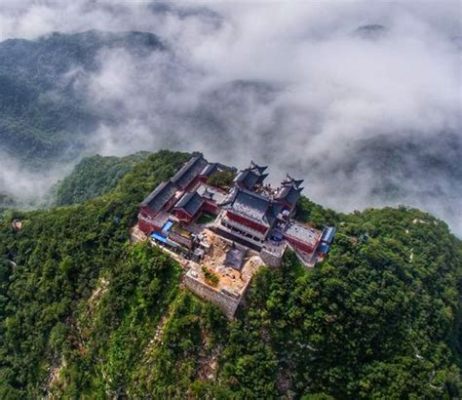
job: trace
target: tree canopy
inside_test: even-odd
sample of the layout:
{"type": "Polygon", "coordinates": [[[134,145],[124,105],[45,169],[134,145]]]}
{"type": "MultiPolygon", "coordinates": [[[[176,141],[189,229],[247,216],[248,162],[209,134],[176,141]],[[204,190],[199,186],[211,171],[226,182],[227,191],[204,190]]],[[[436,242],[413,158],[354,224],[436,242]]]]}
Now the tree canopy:
{"type": "Polygon", "coordinates": [[[462,243],[451,234],[446,224],[421,211],[403,207],[367,210],[346,215],[327,210],[305,198],[299,202],[298,219],[311,221],[318,226],[333,222],[339,229],[330,254],[324,262],[309,271],[299,264],[294,254],[286,254],[282,268],[276,269],[263,267],[254,278],[245,303],[239,310],[235,320],[229,322],[216,307],[197,298],[180,285],[181,267],[168,256],[145,244],[129,244],[128,229],[135,223],[138,203],[160,182],[170,177],[187,158],[188,154],[163,151],[138,160],[119,176],[117,172],[125,164],[96,158],[67,187],[65,204],[92,197],[91,192],[102,195],[77,204],[30,212],[8,210],[0,219],[0,399],[35,399],[48,395],[52,398],[127,398],[274,399],[278,398],[311,399],[450,399],[461,397],[462,337],[461,333],[462,243]],[[13,229],[11,223],[14,219],[22,221],[22,230],[13,229]],[[84,188],[87,180],[91,190],[83,192],[74,188],[84,188]],[[93,164],[100,172],[91,173],[93,164]]]}

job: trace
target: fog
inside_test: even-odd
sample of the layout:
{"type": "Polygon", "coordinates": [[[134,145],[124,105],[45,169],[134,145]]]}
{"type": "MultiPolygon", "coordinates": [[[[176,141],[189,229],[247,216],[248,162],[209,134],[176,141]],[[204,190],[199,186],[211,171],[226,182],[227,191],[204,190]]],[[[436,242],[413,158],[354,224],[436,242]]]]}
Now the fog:
{"type": "Polygon", "coordinates": [[[68,174],[72,171],[72,164],[60,165],[59,168],[37,171],[31,170],[26,168],[17,160],[6,154],[0,152],[1,167],[0,170],[0,202],[4,195],[7,205],[13,200],[17,206],[27,208],[41,206],[47,203],[50,188],[55,184],[57,179],[68,174]]]}
{"type": "MultiPolygon", "coordinates": [[[[86,154],[124,155],[140,150],[173,149],[204,152],[206,157],[244,167],[251,159],[268,165],[275,181],[287,172],[305,179],[305,194],[321,204],[344,211],[373,206],[404,204],[423,208],[444,219],[458,234],[462,234],[462,171],[458,164],[462,154],[462,77],[461,64],[462,11],[460,2],[281,2],[206,2],[168,3],[89,1],[61,1],[19,2],[7,0],[0,5],[0,39],[19,38],[33,39],[54,31],[73,33],[93,29],[113,31],[150,31],[165,41],[169,51],[140,56],[123,49],[103,49],[98,55],[101,68],[97,72],[79,74],[76,82],[91,107],[104,117],[86,144],[86,154]]],[[[21,182],[21,192],[34,193],[37,176],[3,157],[1,161],[0,190],[14,182],[21,182]]],[[[61,169],[49,172],[39,187],[47,188],[66,171],[61,169]]],[[[71,70],[63,79],[76,79],[71,70]]]]}

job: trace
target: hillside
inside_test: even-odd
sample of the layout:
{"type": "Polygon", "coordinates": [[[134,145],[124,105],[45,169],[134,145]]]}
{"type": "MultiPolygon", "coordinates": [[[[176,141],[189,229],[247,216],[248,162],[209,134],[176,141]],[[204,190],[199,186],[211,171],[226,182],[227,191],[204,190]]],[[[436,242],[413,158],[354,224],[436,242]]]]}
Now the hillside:
{"type": "Polygon", "coordinates": [[[177,263],[150,246],[128,244],[128,230],[136,219],[137,205],[154,186],[166,179],[188,158],[187,154],[162,151],[130,164],[130,170],[119,179],[126,165],[124,160],[97,158],[84,162],[62,186],[62,204],[91,197],[84,184],[103,195],[78,204],[33,212],[5,212],[0,224],[0,398],[12,399],[61,398],[175,398],[260,399],[285,398],[322,399],[421,398],[444,399],[462,396],[462,356],[461,327],[462,243],[450,233],[446,224],[420,211],[407,208],[372,210],[345,215],[326,210],[305,198],[299,204],[298,218],[319,224],[334,223],[340,228],[331,253],[325,262],[308,271],[301,267],[294,256],[289,254],[282,268],[275,270],[263,268],[254,280],[245,306],[240,309],[236,320],[229,322],[217,308],[200,300],[179,285],[182,270],[177,263]],[[20,232],[11,229],[11,221],[16,218],[24,223],[20,232]]]}
{"type": "Polygon", "coordinates": [[[98,196],[106,193],[115,187],[122,177],[130,171],[135,165],[148,157],[149,152],[140,152],[133,155],[125,157],[103,157],[98,155],[90,157],[86,157],[77,164],[71,174],[61,181],[56,184],[52,191],[53,202],[57,205],[68,205],[78,203],[98,196]]]}
{"type": "MultiPolygon", "coordinates": [[[[6,160],[0,175],[0,196],[7,195],[17,204],[32,206],[43,203],[44,193],[57,180],[63,178],[63,171],[89,154],[125,154],[161,148],[180,150],[194,148],[230,163],[241,164],[252,158],[305,177],[312,187],[317,200],[343,211],[375,205],[409,204],[434,213],[447,221],[458,234],[462,231],[460,203],[462,141],[460,134],[459,91],[453,77],[460,51],[440,35],[441,45],[422,48],[423,62],[431,62],[432,68],[420,70],[430,75],[422,76],[409,73],[402,55],[414,54],[409,48],[392,56],[387,52],[409,42],[396,39],[393,24],[354,22],[345,31],[304,43],[309,47],[300,54],[312,54],[311,43],[326,59],[310,61],[298,74],[291,74],[289,64],[275,76],[265,70],[253,72],[253,64],[227,72],[232,65],[210,66],[195,46],[227,34],[228,20],[207,7],[192,8],[161,3],[144,10],[151,23],[138,28],[152,30],[157,34],[137,30],[117,31],[91,30],[74,33],[50,33],[32,40],[12,39],[0,42],[0,159],[6,160]],[[335,65],[354,61],[359,63],[339,76],[331,70],[330,57],[349,53],[329,51],[340,38],[359,54],[384,50],[383,58],[365,57],[371,66],[357,58],[339,58],[335,65]],[[174,34],[162,24],[173,19],[187,33],[190,21],[203,33],[195,40],[174,34]],[[370,76],[364,86],[351,77],[370,76]],[[389,87],[400,88],[406,96],[395,96],[389,87]],[[372,119],[362,117],[360,110],[370,108],[372,119]],[[422,87],[441,95],[436,97],[421,93],[422,87]],[[449,57],[444,72],[437,61],[449,57]],[[439,48],[446,48],[448,54],[432,54],[439,48]],[[13,185],[15,181],[23,182],[24,188],[13,185]],[[388,47],[389,40],[397,40],[396,45],[388,47]],[[316,67],[327,61],[326,68],[316,67]],[[393,105],[399,98],[402,106],[393,105]],[[402,60],[396,66],[392,59],[402,60]]],[[[269,35],[285,35],[270,29],[269,35]]],[[[218,60],[227,60],[225,52],[218,60]]],[[[278,59],[277,53],[266,59],[278,59]]]]}

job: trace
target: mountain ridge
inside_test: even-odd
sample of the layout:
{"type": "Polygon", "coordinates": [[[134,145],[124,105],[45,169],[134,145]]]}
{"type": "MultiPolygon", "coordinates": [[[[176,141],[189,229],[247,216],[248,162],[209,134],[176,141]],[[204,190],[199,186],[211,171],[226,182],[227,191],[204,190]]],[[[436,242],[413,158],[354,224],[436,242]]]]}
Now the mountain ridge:
{"type": "Polygon", "coordinates": [[[255,277],[245,306],[239,310],[236,320],[229,323],[216,308],[200,300],[179,286],[180,266],[149,245],[128,245],[128,230],[136,222],[137,204],[161,181],[167,179],[189,158],[188,154],[162,151],[137,162],[107,194],[74,205],[33,212],[7,211],[0,224],[0,396],[11,399],[37,398],[45,395],[51,398],[123,396],[130,399],[148,395],[156,398],[207,398],[238,399],[290,397],[308,399],[320,398],[427,397],[445,399],[461,394],[460,290],[462,258],[462,244],[449,231],[447,225],[426,213],[402,207],[342,214],[327,210],[305,198],[300,201],[297,219],[321,224],[334,222],[340,229],[328,260],[309,271],[301,267],[293,255],[288,255],[281,269],[264,269],[255,277]],[[23,222],[20,231],[11,227],[13,219],[23,222]]]}

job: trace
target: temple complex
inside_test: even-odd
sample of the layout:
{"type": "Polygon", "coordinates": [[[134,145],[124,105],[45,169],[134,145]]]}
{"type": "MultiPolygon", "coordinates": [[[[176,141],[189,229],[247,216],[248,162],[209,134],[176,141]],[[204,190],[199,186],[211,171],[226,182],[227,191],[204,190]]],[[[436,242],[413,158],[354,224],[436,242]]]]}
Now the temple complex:
{"type": "Polygon", "coordinates": [[[218,163],[210,163],[199,153],[195,153],[171,179],[162,183],[150,193],[140,205],[137,228],[156,245],[164,248],[180,257],[187,271],[185,281],[188,287],[201,296],[214,302],[222,308],[228,316],[232,317],[257,265],[265,264],[276,267],[280,265],[283,255],[288,248],[292,249],[304,265],[312,267],[329,252],[335,233],[335,228],[327,227],[322,231],[294,220],[297,202],[301,195],[303,181],[287,176],[277,188],[265,183],[267,167],[251,162],[249,167],[240,171],[218,163]],[[232,178],[220,181],[221,176],[232,178]]]}

